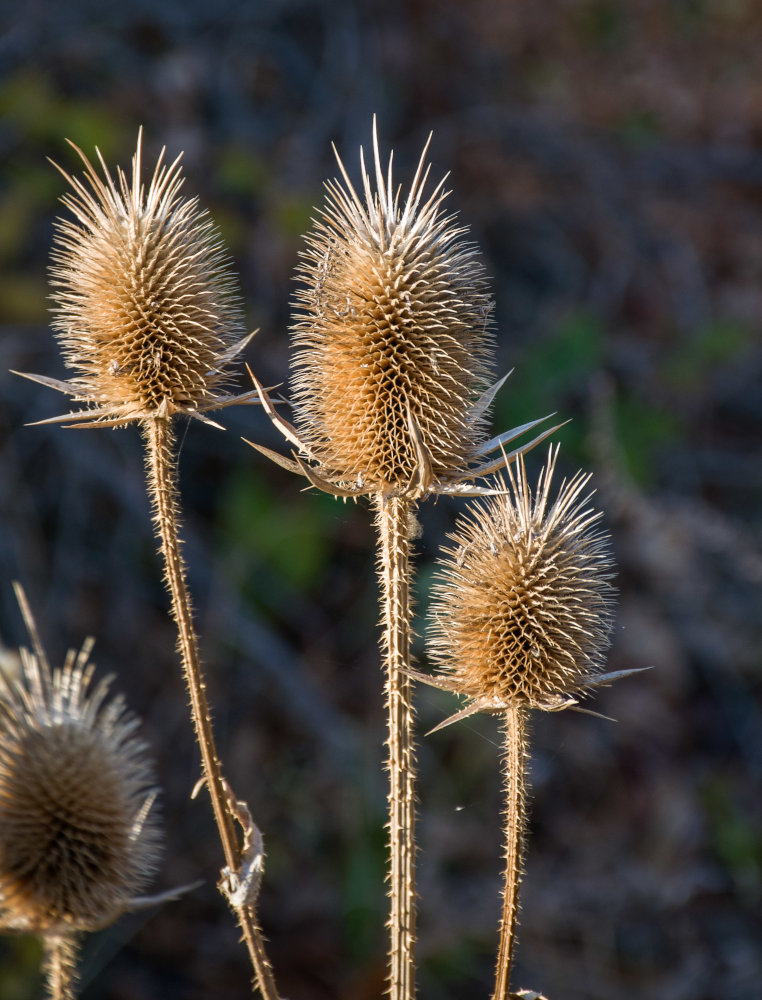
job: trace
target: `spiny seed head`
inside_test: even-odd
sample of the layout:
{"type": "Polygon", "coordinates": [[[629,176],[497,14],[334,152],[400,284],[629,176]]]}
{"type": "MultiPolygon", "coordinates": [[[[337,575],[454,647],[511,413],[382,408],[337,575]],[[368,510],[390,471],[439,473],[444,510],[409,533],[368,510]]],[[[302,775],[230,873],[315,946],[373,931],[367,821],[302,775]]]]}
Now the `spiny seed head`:
{"type": "Polygon", "coordinates": [[[95,929],[117,918],[151,877],[159,855],[158,823],[150,811],[155,795],[152,771],[142,742],[134,736],[138,721],[126,711],[121,696],[107,701],[108,679],[89,690],[93,672],[85,650],[75,659],[71,653],[63,669],[52,671],[23,649],[23,678],[18,682],[0,684],[0,927],[43,934],[95,929]]]}
{"type": "Polygon", "coordinates": [[[475,505],[471,514],[460,519],[451,538],[455,543],[440,560],[432,601],[431,649],[448,688],[468,697],[476,709],[496,710],[507,705],[555,709],[572,703],[600,675],[612,628],[614,589],[610,581],[614,571],[606,533],[596,527],[600,515],[588,506],[589,497],[579,499],[590,478],[582,473],[563,483],[555,503],[550,504],[549,491],[558,449],[540,475],[535,496],[530,495],[522,458],[515,473],[508,467],[510,493],[475,505]]]}
{"type": "Polygon", "coordinates": [[[364,199],[356,193],[340,160],[342,179],[327,183],[327,203],[308,238],[298,275],[304,286],[296,297],[296,320],[293,331],[295,377],[293,383],[297,429],[322,466],[327,478],[384,493],[404,491],[420,464],[415,438],[418,434],[435,478],[444,479],[463,471],[485,430],[484,417],[472,414],[476,398],[487,384],[492,343],[490,323],[492,303],[475,249],[462,239],[466,230],[444,211],[444,179],[425,197],[427,142],[406,200],[393,185],[391,158],[384,178],[374,126],[375,190],[361,154],[364,199]]]}
{"type": "Polygon", "coordinates": [[[168,166],[159,158],[147,191],[141,178],[141,139],[139,135],[130,182],[120,168],[115,182],[98,151],[103,177],[76,146],[86,171],[82,180],[61,171],[73,190],[61,200],[75,217],[58,221],[51,271],[55,326],[67,364],[79,374],[68,384],[77,398],[93,406],[92,419],[113,424],[178,412],[195,412],[215,408],[217,392],[226,380],[225,367],[231,359],[233,343],[241,335],[242,319],[225,253],[215,227],[195,199],[182,199],[179,158],[168,166]]]}

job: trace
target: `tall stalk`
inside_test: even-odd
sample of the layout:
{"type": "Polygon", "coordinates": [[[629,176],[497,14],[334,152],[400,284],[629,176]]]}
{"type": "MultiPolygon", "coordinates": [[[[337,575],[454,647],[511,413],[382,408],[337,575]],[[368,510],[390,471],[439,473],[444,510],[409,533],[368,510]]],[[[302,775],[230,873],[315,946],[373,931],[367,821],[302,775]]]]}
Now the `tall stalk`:
{"type": "Polygon", "coordinates": [[[510,981],[514,943],[518,914],[525,822],[525,808],[526,709],[517,705],[505,709],[503,718],[504,840],[504,854],[505,868],[502,911],[493,1000],[507,1000],[510,996],[510,981]]]}
{"type": "Polygon", "coordinates": [[[63,934],[44,937],[44,954],[43,969],[46,979],[47,994],[50,1000],[76,1000],[77,959],[78,951],[76,935],[63,934]]]}
{"type": "MultiPolygon", "coordinates": [[[[164,562],[166,583],[178,632],[178,642],[191,708],[196,737],[201,753],[204,779],[210,795],[228,872],[237,873],[241,870],[242,858],[226,788],[216,748],[197,640],[186,582],[186,576],[179,535],[179,517],[176,491],[177,471],[174,430],[170,419],[155,418],[144,421],[148,486],[154,510],[154,524],[164,562]]],[[[240,925],[255,973],[257,986],[265,1000],[278,1000],[278,994],[258,923],[253,900],[238,900],[226,893],[240,925]]]]}
{"type": "Polygon", "coordinates": [[[413,719],[410,675],[410,624],[408,523],[413,504],[407,498],[380,496],[376,497],[376,522],[379,539],[379,573],[382,595],[383,642],[386,677],[385,688],[387,719],[388,816],[390,899],[389,992],[393,1000],[412,1000],[415,992],[415,804],[414,796],[415,764],[412,729],[413,719]]]}

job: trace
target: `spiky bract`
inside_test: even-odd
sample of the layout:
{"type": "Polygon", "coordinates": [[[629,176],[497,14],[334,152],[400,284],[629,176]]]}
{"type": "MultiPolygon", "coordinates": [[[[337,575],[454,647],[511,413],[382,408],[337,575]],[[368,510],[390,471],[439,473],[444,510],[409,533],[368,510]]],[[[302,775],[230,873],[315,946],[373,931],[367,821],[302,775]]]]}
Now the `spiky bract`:
{"type": "Polygon", "coordinates": [[[135,735],[137,720],[127,712],[120,696],[107,700],[109,680],[102,680],[90,691],[93,669],[86,661],[86,650],[75,660],[71,654],[64,668],[51,671],[23,649],[24,675],[20,682],[0,685],[0,927],[50,935],[96,929],[121,915],[152,875],[159,855],[159,831],[150,807],[155,797],[152,772],[142,743],[135,735]]]}
{"type": "Polygon", "coordinates": [[[51,274],[54,322],[67,364],[78,373],[67,385],[75,397],[93,407],[77,418],[116,424],[158,415],[167,417],[177,412],[195,413],[219,406],[218,392],[226,379],[225,368],[235,352],[234,342],[241,336],[242,319],[226,257],[216,229],[196,200],[181,198],[182,180],[178,160],[167,166],[160,156],[147,191],[141,178],[141,140],[139,136],[130,182],[120,168],[115,182],[98,151],[103,177],[78,148],[86,172],[83,179],[62,172],[74,190],[61,200],[76,218],[58,221],[51,274]]]}
{"type": "Polygon", "coordinates": [[[614,571],[606,533],[596,526],[600,515],[588,506],[589,497],[580,499],[590,477],[581,473],[562,485],[556,500],[551,505],[549,495],[557,449],[540,475],[534,498],[529,489],[522,459],[515,473],[508,467],[509,493],[475,505],[472,514],[461,518],[450,538],[455,542],[440,561],[432,602],[431,650],[442,671],[443,686],[468,697],[474,710],[518,706],[556,710],[570,704],[599,678],[612,627],[614,589],[610,581],[614,571]]]}
{"type": "Polygon", "coordinates": [[[393,188],[391,156],[386,179],[382,170],[374,128],[375,191],[361,155],[364,199],[356,193],[340,160],[343,181],[329,181],[327,203],[308,238],[298,275],[304,287],[296,296],[297,315],[293,331],[295,377],[293,383],[297,429],[322,468],[324,477],[368,492],[403,493],[420,470],[422,445],[433,478],[443,480],[463,472],[485,430],[484,416],[474,413],[475,398],[485,388],[491,353],[491,300],[475,249],[462,239],[465,230],[443,211],[444,179],[424,201],[427,177],[426,146],[406,200],[393,188]]]}

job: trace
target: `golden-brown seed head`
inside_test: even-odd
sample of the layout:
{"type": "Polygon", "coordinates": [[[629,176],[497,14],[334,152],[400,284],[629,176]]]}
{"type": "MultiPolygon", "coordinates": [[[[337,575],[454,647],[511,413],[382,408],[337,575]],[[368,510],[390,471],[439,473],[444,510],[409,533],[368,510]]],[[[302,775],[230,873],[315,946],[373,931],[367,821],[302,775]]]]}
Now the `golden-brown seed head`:
{"type": "Polygon", "coordinates": [[[515,475],[509,466],[510,494],[488,499],[459,521],[451,538],[455,544],[441,559],[432,597],[431,650],[450,689],[469,698],[477,706],[492,709],[510,705],[550,709],[562,707],[584,691],[600,672],[612,629],[614,589],[610,581],[614,571],[606,533],[595,527],[599,517],[580,496],[590,478],[580,473],[562,486],[556,501],[550,504],[549,491],[557,450],[541,474],[534,499],[528,489],[522,458],[515,475]]]}
{"type": "Polygon", "coordinates": [[[152,772],[142,743],[133,735],[138,722],[126,711],[120,696],[106,702],[108,681],[102,681],[91,691],[87,691],[93,674],[83,657],[52,673],[24,650],[24,677],[20,683],[0,686],[0,927],[43,934],[95,929],[116,919],[151,878],[159,855],[158,824],[149,810],[155,794],[152,772]]]}
{"type": "Polygon", "coordinates": [[[80,150],[86,173],[82,179],[64,174],[73,190],[62,199],[75,218],[58,221],[51,271],[54,322],[67,364],[78,373],[70,386],[77,397],[94,407],[94,419],[124,422],[134,419],[214,408],[216,393],[224,383],[232,345],[241,334],[242,319],[226,257],[215,228],[196,200],[180,197],[182,181],[178,160],[168,166],[159,159],[147,191],[141,179],[141,140],[139,136],[130,182],[120,168],[115,182],[101,158],[102,178],[80,150]]]}
{"type": "Polygon", "coordinates": [[[391,162],[384,178],[374,128],[375,190],[362,160],[364,199],[357,194],[339,160],[343,180],[327,183],[327,204],[313,227],[298,275],[304,285],[296,298],[296,320],[293,331],[295,377],[293,383],[297,427],[328,478],[373,492],[403,492],[416,474],[419,458],[414,437],[419,435],[434,477],[441,480],[463,471],[485,429],[483,418],[473,419],[472,409],[488,378],[492,344],[490,325],[492,303],[475,249],[463,240],[464,229],[443,211],[443,181],[425,198],[427,145],[405,202],[393,187],[391,162]]]}

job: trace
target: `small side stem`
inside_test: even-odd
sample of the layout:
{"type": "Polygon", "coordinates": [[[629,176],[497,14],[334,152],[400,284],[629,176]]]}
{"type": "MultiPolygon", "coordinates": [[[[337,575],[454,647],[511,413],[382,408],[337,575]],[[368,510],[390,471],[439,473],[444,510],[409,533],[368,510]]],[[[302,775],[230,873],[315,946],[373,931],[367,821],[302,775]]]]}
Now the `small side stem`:
{"type": "Polygon", "coordinates": [[[519,904],[519,890],[523,868],[522,864],[525,818],[526,709],[515,706],[505,711],[503,724],[504,736],[504,754],[503,767],[505,796],[504,813],[504,839],[505,879],[494,994],[492,1000],[507,1000],[510,996],[510,980],[519,904]]]}
{"type": "Polygon", "coordinates": [[[413,502],[403,498],[378,496],[376,500],[376,522],[379,535],[379,573],[382,594],[386,680],[385,689],[388,726],[387,751],[389,824],[390,936],[388,983],[390,1000],[413,1000],[415,989],[415,805],[414,796],[415,762],[412,729],[411,682],[407,672],[410,667],[410,622],[408,522],[413,502]]]}
{"type": "Polygon", "coordinates": [[[47,994],[50,1000],[76,1000],[76,993],[75,986],[77,978],[77,972],[76,968],[78,953],[78,943],[75,935],[57,935],[43,938],[44,954],[43,968],[46,979],[47,994]]]}
{"type": "MultiPolygon", "coordinates": [[[[169,418],[154,418],[144,423],[149,493],[154,507],[154,522],[165,565],[165,580],[171,599],[173,615],[177,624],[178,644],[188,691],[196,737],[201,753],[204,778],[209,791],[227,868],[234,873],[240,871],[241,853],[232,815],[228,806],[225,785],[216,748],[206,690],[188,593],[179,537],[179,518],[176,492],[177,472],[174,432],[169,418]]],[[[265,1000],[279,1000],[271,966],[266,954],[253,903],[247,902],[234,907],[255,972],[257,987],[265,1000]]]]}

